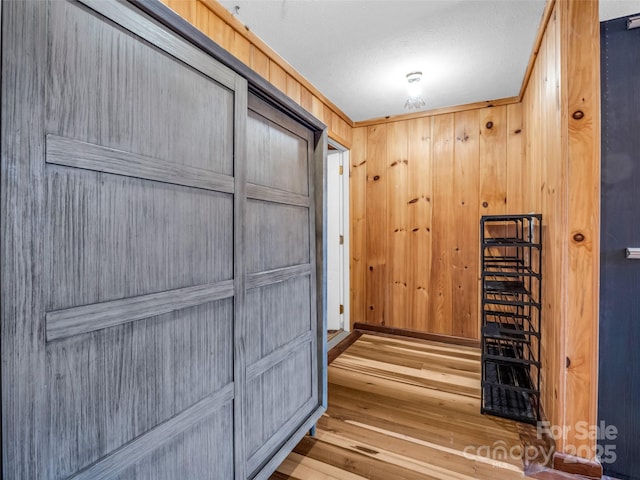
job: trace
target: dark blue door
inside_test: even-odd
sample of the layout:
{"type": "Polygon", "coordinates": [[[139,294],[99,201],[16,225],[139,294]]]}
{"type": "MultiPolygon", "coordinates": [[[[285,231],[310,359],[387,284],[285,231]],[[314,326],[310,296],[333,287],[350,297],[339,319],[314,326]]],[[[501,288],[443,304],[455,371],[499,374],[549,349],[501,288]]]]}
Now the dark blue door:
{"type": "Polygon", "coordinates": [[[599,389],[599,421],[616,428],[601,429],[599,445],[606,474],[623,479],[640,480],[640,260],[625,259],[625,247],[640,247],[640,28],[626,30],[626,18],[601,23],[602,121],[602,223],[599,389]]]}

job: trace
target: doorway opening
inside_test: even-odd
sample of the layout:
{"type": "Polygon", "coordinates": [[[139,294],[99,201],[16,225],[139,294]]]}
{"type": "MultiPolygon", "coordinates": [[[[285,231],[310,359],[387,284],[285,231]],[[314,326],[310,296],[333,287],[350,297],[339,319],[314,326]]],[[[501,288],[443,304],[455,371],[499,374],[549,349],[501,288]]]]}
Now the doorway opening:
{"type": "Polygon", "coordinates": [[[349,335],[350,328],[349,301],[349,176],[349,152],[346,148],[330,139],[327,159],[327,327],[328,350],[332,348],[349,335]]]}

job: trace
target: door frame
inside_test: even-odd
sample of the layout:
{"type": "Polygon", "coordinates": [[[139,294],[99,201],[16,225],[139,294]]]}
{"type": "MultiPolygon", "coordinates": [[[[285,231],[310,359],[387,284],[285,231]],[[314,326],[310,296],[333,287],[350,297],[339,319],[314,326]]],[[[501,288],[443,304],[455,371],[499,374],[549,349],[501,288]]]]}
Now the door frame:
{"type": "Polygon", "coordinates": [[[341,154],[341,164],[343,168],[343,172],[340,185],[342,193],[342,206],[340,214],[341,231],[344,239],[342,253],[343,257],[341,274],[343,278],[343,284],[342,293],[344,309],[343,314],[343,332],[333,338],[328,344],[328,350],[332,348],[349,335],[351,329],[350,306],[350,263],[349,259],[350,245],[349,229],[350,223],[350,212],[349,208],[350,200],[349,192],[350,186],[350,177],[349,173],[350,159],[350,150],[333,139],[329,138],[327,143],[341,154]]]}

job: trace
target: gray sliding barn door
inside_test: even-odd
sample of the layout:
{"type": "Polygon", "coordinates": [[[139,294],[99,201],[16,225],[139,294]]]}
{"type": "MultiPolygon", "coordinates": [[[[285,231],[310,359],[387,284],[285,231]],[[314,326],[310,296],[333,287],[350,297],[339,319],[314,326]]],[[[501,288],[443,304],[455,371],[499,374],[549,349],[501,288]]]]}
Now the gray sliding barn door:
{"type": "Polygon", "coordinates": [[[1,323],[2,391],[2,471],[5,479],[241,479],[267,476],[322,410],[319,399],[313,174],[313,137],[309,131],[261,101],[253,100],[249,111],[246,80],[125,3],[88,0],[4,1],[2,5],[1,323]]]}
{"type": "Polygon", "coordinates": [[[250,94],[247,127],[247,253],[246,258],[247,280],[246,304],[247,332],[246,449],[248,473],[255,472],[271,459],[291,433],[318,406],[317,324],[315,299],[315,247],[313,179],[313,136],[311,132],[254,96],[250,94]]]}

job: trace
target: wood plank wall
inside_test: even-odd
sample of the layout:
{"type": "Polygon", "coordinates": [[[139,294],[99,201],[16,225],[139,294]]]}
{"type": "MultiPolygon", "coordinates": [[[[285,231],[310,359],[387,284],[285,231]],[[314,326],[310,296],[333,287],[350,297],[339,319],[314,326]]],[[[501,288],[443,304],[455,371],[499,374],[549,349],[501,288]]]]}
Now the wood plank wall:
{"type": "Polygon", "coordinates": [[[597,420],[597,346],[598,316],[600,136],[599,22],[597,2],[585,2],[578,0],[558,0],[551,13],[523,99],[523,121],[526,144],[521,176],[524,209],[543,212],[543,274],[542,403],[548,420],[554,425],[565,426],[569,434],[557,440],[559,450],[570,454],[594,459],[595,439],[582,437],[576,428],[581,421],[594,426],[597,420]]]}
{"type": "Polygon", "coordinates": [[[560,366],[563,353],[562,343],[566,288],[562,286],[566,252],[563,243],[566,226],[566,197],[564,193],[565,164],[561,161],[562,155],[560,83],[560,34],[557,12],[554,10],[547,26],[523,101],[523,124],[525,131],[525,160],[522,165],[521,180],[523,195],[523,206],[525,210],[543,213],[543,267],[542,298],[543,302],[541,355],[542,365],[542,404],[547,418],[553,425],[563,425],[560,400],[564,397],[564,384],[560,379],[561,371],[560,366]]]}
{"type": "Polygon", "coordinates": [[[354,147],[351,158],[351,240],[352,290],[351,303],[352,321],[412,330],[479,339],[479,217],[484,214],[519,213],[523,205],[519,182],[524,143],[522,139],[522,109],[519,103],[457,112],[354,128],[354,147]]]}
{"type": "Polygon", "coordinates": [[[308,111],[312,113],[328,127],[330,137],[347,148],[352,147],[352,121],[339,109],[282,58],[248,29],[219,3],[214,0],[160,0],[165,4],[208,36],[219,45],[255,71],[308,111]]]}

